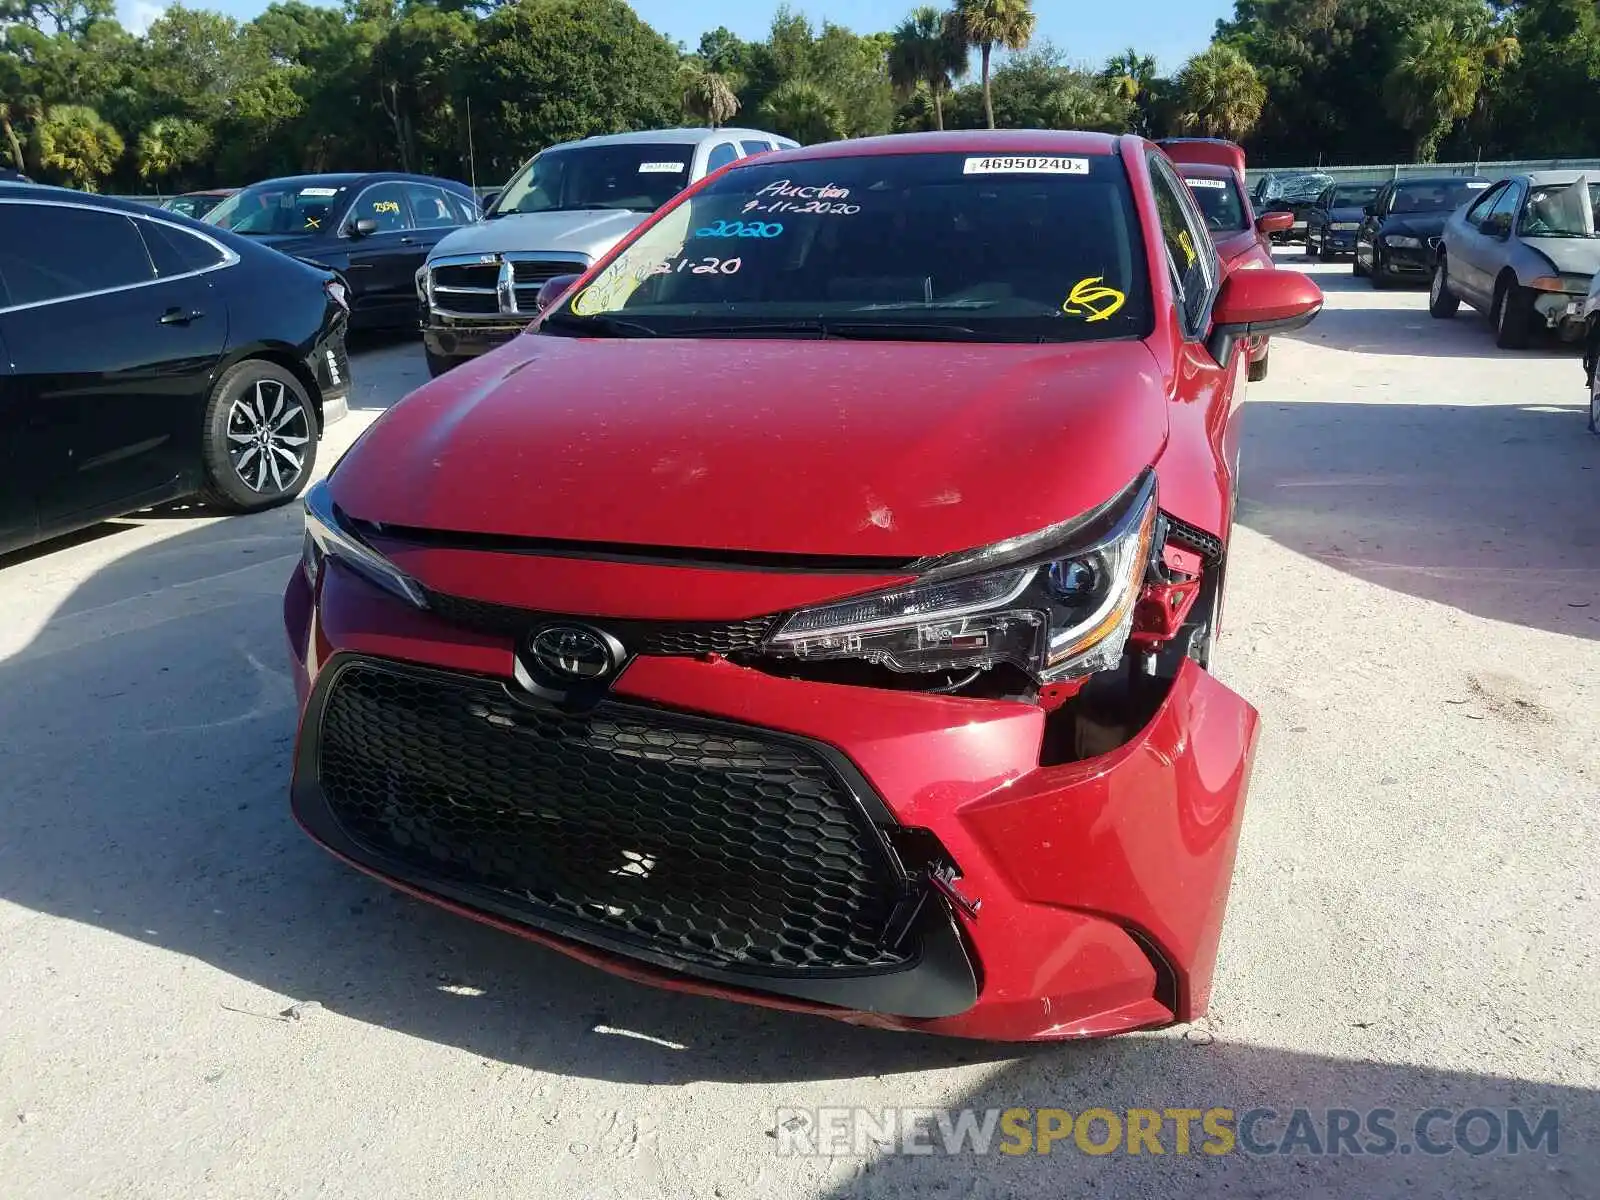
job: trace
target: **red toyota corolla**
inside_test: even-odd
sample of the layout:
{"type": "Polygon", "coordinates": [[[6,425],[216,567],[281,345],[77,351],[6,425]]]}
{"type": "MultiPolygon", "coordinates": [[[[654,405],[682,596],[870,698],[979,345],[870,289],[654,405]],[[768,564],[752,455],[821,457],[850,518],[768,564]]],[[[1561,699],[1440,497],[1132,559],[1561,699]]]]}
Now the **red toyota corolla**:
{"type": "Polygon", "coordinates": [[[284,602],[303,706],[291,796],[308,833],[348,862],[412,893],[637,980],[881,1026],[1003,1040],[1085,1037],[1188,1020],[1205,1011],[1256,736],[1257,714],[1210,675],[1233,517],[1245,338],[1306,324],[1322,304],[1316,285],[1291,270],[1221,271],[1200,211],[1163,151],[1138,137],[1018,131],[867,138],[754,158],[716,174],[670,203],[565,291],[526,335],[422,388],[380,417],[307,500],[306,552],[284,602]]]}

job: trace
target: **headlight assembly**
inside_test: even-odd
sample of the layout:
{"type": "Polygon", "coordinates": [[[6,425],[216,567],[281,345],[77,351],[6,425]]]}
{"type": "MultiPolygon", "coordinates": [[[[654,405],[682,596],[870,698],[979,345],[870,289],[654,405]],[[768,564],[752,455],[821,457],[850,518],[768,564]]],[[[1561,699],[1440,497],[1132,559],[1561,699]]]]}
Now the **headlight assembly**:
{"type": "Polygon", "coordinates": [[[1416,237],[1403,235],[1385,235],[1382,239],[1383,244],[1390,247],[1399,248],[1420,249],[1423,244],[1422,240],[1416,237]]]}
{"type": "Polygon", "coordinates": [[[903,672],[983,669],[1007,662],[1043,683],[1108,669],[1119,662],[1131,628],[1135,606],[1152,559],[1157,517],[1156,476],[1149,468],[1113,500],[1083,516],[1039,532],[978,550],[927,560],[914,566],[921,578],[910,586],[792,613],[770,636],[764,649],[770,655],[804,660],[857,659],[903,672]]]}
{"type": "Polygon", "coordinates": [[[325,479],[312,486],[304,496],[305,526],[302,566],[309,582],[315,587],[327,558],[335,558],[370,582],[418,608],[427,608],[426,597],[417,583],[353,534],[345,527],[331,498],[331,491],[325,479]]]}

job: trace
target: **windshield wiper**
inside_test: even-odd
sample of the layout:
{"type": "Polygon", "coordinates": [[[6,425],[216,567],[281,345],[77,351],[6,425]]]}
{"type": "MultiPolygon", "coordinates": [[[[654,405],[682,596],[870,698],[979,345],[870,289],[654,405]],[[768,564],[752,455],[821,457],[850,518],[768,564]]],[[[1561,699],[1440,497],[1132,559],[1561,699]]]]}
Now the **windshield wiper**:
{"type": "Polygon", "coordinates": [[[657,329],[644,323],[608,315],[581,317],[554,314],[541,325],[541,330],[553,330],[578,336],[605,337],[656,337],[661,335],[657,329]]]}
{"type": "Polygon", "coordinates": [[[862,312],[917,310],[973,309],[992,307],[999,302],[995,300],[965,299],[939,301],[908,301],[876,303],[859,306],[849,311],[862,312]]]}
{"type": "Polygon", "coordinates": [[[691,338],[705,336],[757,337],[770,336],[811,336],[820,339],[834,338],[864,340],[988,340],[969,327],[945,324],[929,323],[816,320],[798,320],[783,322],[753,322],[746,324],[715,326],[693,326],[673,331],[666,336],[691,338]]]}

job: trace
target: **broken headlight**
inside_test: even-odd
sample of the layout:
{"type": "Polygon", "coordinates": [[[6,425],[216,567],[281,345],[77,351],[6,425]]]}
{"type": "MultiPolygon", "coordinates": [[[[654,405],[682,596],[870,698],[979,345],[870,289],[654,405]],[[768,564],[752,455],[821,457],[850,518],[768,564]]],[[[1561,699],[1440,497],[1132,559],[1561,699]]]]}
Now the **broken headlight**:
{"type": "Polygon", "coordinates": [[[864,660],[901,672],[979,670],[1008,662],[1043,683],[1107,669],[1120,661],[1152,555],[1157,513],[1155,473],[1148,468],[1123,492],[1095,510],[1054,527],[978,550],[926,560],[912,567],[922,578],[908,586],[796,612],[783,621],[765,644],[767,654],[810,661],[847,659],[864,660]]]}

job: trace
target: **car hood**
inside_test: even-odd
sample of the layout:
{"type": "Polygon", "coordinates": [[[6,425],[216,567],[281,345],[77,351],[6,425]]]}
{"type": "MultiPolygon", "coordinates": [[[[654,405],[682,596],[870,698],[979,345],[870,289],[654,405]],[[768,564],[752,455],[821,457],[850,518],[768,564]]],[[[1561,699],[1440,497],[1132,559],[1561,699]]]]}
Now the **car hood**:
{"type": "Polygon", "coordinates": [[[1354,206],[1352,207],[1337,207],[1330,210],[1328,218],[1330,222],[1360,222],[1365,216],[1364,206],[1354,206]]]}
{"type": "Polygon", "coordinates": [[[1440,235],[1451,213],[1444,211],[1436,213],[1426,213],[1397,215],[1384,219],[1380,232],[1386,235],[1409,236],[1424,238],[1440,235]]]}
{"type": "Polygon", "coordinates": [[[1574,238],[1524,237],[1519,240],[1527,247],[1536,251],[1550,261],[1559,273],[1579,275],[1592,275],[1600,271],[1600,239],[1574,238]]]}
{"type": "Polygon", "coordinates": [[[914,557],[977,547],[1065,520],[1110,498],[1159,457],[1167,433],[1165,387],[1149,349],[1133,340],[1063,346],[793,340],[581,339],[531,333],[422,387],[375,422],[330,478],[334,501],[351,517],[396,526],[527,538],[813,555],[914,557]]]}
{"type": "Polygon", "coordinates": [[[596,259],[648,217],[648,213],[614,210],[588,210],[584,211],[513,214],[464,226],[444,237],[430,253],[430,258],[461,254],[485,254],[510,251],[580,253],[596,259]]]}
{"type": "Polygon", "coordinates": [[[290,234],[256,235],[237,235],[254,244],[267,246],[295,257],[315,258],[319,250],[327,251],[329,241],[320,237],[292,233],[290,234]]]}

